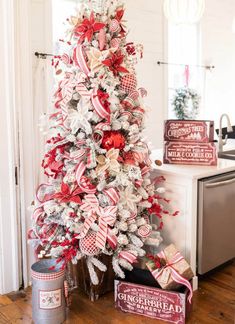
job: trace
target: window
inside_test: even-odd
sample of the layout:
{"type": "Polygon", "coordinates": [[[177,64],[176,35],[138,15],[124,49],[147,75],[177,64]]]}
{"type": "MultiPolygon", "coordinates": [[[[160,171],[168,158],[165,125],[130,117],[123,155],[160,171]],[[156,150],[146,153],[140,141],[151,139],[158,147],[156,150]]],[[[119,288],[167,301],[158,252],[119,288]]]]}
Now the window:
{"type": "Polygon", "coordinates": [[[76,14],[76,10],[78,6],[80,1],[78,0],[52,0],[53,26],[53,49],[55,54],[62,54],[65,50],[66,52],[67,47],[64,43],[59,41],[59,39],[63,39],[65,35],[68,26],[66,23],[66,19],[70,18],[71,15],[76,14]]]}
{"type": "Polygon", "coordinates": [[[186,70],[188,67],[189,75],[189,87],[195,89],[200,93],[201,81],[201,69],[195,66],[199,64],[200,43],[199,42],[199,29],[198,24],[186,25],[181,25],[169,24],[168,35],[168,62],[173,64],[169,64],[168,69],[168,91],[169,95],[168,112],[168,118],[175,118],[175,116],[171,106],[172,97],[174,93],[175,89],[185,86],[187,84],[186,79],[186,70]]]}

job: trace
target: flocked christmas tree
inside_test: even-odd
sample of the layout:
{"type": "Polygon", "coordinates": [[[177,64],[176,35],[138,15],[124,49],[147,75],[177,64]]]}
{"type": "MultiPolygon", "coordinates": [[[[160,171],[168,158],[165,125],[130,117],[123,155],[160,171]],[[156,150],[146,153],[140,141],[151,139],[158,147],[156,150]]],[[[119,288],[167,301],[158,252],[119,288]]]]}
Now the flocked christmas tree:
{"type": "Polygon", "coordinates": [[[83,1],[83,5],[75,17],[69,18],[70,28],[68,44],[69,52],[55,58],[54,64],[59,78],[54,104],[55,110],[48,118],[48,140],[46,144],[46,152],[42,165],[48,178],[48,182],[39,186],[36,196],[32,228],[29,233],[29,239],[42,247],[41,254],[47,254],[56,258],[63,266],[70,261],[75,263],[82,258],[86,259],[92,283],[97,284],[96,268],[105,271],[107,267],[99,261],[99,254],[112,255],[112,263],[115,273],[120,277],[124,277],[124,269],[131,270],[134,262],[145,254],[143,247],[144,241],[151,233],[150,216],[154,215],[159,219],[157,227],[162,227],[162,216],[168,213],[160,203],[164,200],[160,195],[163,190],[155,188],[155,183],[151,183],[150,178],[151,163],[148,148],[142,137],[143,124],[145,112],[143,101],[146,91],[142,88],[138,88],[134,66],[138,57],[142,57],[142,47],[126,41],[126,28],[123,21],[124,9],[122,2],[118,0],[104,0],[102,1],[83,1]]]}

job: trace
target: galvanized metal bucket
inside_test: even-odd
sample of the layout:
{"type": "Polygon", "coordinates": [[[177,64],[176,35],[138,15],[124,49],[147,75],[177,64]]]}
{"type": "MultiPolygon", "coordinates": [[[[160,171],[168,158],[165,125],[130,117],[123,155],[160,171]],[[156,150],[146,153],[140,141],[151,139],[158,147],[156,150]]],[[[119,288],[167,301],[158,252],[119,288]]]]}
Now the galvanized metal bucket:
{"type": "Polygon", "coordinates": [[[51,259],[47,259],[39,261],[33,264],[31,268],[32,272],[32,314],[33,320],[35,324],[59,324],[64,322],[65,320],[66,303],[65,296],[66,294],[65,289],[66,285],[65,276],[65,270],[61,270],[60,265],[57,264],[55,260],[51,259]],[[52,270],[50,270],[51,267],[56,267],[52,270]]]}

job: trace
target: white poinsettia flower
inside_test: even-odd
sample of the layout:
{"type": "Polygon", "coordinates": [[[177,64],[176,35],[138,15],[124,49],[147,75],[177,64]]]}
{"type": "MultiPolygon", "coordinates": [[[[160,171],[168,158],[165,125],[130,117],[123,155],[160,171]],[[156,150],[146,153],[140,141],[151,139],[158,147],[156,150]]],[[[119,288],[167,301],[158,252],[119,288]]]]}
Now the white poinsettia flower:
{"type": "Polygon", "coordinates": [[[93,112],[89,111],[90,103],[90,101],[86,100],[80,100],[80,101],[77,106],[77,110],[74,110],[69,114],[68,121],[70,125],[69,125],[72,131],[72,134],[74,134],[80,129],[84,130],[86,134],[91,134],[92,132],[92,128],[89,122],[89,121],[92,117],[92,113],[93,112]]]}
{"type": "Polygon", "coordinates": [[[126,189],[120,192],[120,198],[119,203],[123,205],[128,207],[131,211],[135,213],[137,212],[137,208],[136,204],[140,202],[141,199],[142,198],[133,193],[133,190],[131,186],[128,186],[126,189]]]}

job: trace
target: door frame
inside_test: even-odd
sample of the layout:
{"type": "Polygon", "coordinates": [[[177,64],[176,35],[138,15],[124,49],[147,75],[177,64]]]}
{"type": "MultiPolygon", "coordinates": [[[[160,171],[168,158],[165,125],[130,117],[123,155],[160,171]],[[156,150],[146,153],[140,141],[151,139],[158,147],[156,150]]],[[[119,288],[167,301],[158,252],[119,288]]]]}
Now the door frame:
{"type": "Polygon", "coordinates": [[[0,80],[0,98],[1,102],[0,109],[1,112],[0,127],[1,134],[0,139],[0,154],[1,158],[0,179],[1,179],[0,186],[0,294],[2,294],[19,289],[21,280],[20,275],[20,265],[19,226],[19,218],[18,180],[17,172],[18,168],[17,147],[17,134],[18,134],[16,118],[16,86],[15,43],[15,29],[14,0],[2,0],[0,3],[0,41],[2,45],[0,53],[0,67],[1,71],[0,80]]]}

